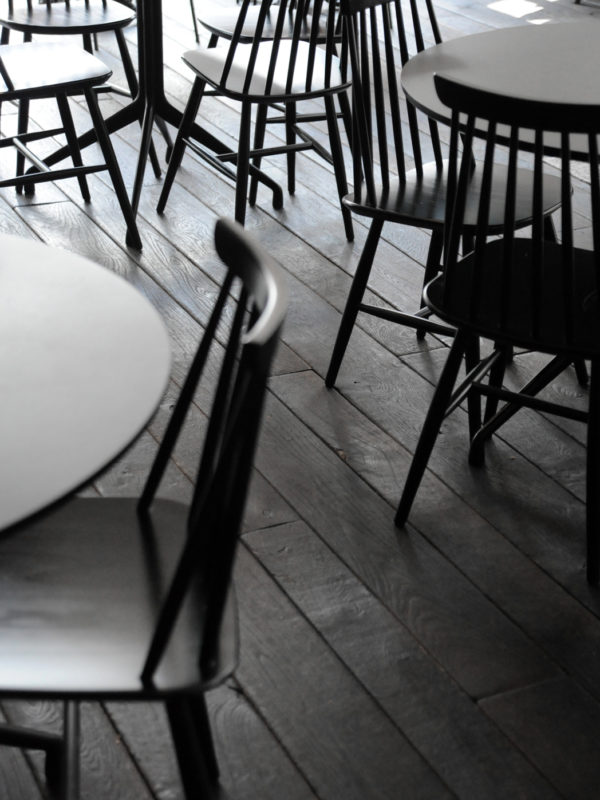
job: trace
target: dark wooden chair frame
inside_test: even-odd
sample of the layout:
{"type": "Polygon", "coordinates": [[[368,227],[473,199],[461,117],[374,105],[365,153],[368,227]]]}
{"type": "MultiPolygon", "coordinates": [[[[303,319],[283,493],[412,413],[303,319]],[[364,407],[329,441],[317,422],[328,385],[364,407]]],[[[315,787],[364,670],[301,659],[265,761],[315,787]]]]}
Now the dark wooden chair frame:
{"type": "Polygon", "coordinates": [[[445,271],[426,286],[425,297],[429,309],[457,328],[457,333],[435,391],[411,465],[396,515],[396,524],[405,524],[444,417],[468,397],[471,441],[469,460],[474,466],[484,463],[484,444],[521,406],[587,423],[587,505],[586,509],[587,581],[597,584],[600,570],[600,502],[597,489],[600,476],[600,312],[598,301],[600,286],[600,177],[598,171],[599,107],[516,99],[485,92],[438,75],[435,79],[439,96],[453,111],[451,142],[451,184],[446,221],[445,271]],[[576,245],[573,212],[569,137],[570,132],[588,136],[590,200],[593,242],[591,250],[576,245]],[[458,248],[468,180],[468,150],[473,141],[477,122],[489,121],[478,223],[472,252],[461,258],[458,248]],[[548,176],[544,169],[544,131],[559,132],[561,139],[561,242],[548,242],[544,235],[543,192],[548,176]],[[571,363],[590,359],[589,412],[542,400],[535,395],[571,363]],[[501,136],[509,141],[509,176],[505,201],[505,223],[501,238],[490,242],[485,235],[491,192],[491,172],[500,124],[511,128],[501,136]],[[532,206],[534,210],[530,235],[516,237],[514,232],[517,162],[520,152],[519,134],[526,128],[534,133],[532,206]],[[553,355],[547,366],[518,393],[502,388],[505,350],[515,346],[553,355]],[[492,354],[454,391],[463,352],[481,336],[494,342],[492,354]],[[482,421],[480,397],[488,397],[482,421]],[[467,151],[459,160],[460,139],[467,151]],[[489,370],[490,382],[484,380],[489,370]]]}
{"type": "MultiPolygon", "coordinates": [[[[352,79],[353,125],[353,192],[344,199],[345,205],[354,213],[370,220],[369,232],[357,266],[335,341],[325,381],[328,388],[334,386],[359,311],[416,329],[419,339],[427,333],[454,335],[452,328],[430,318],[431,312],[422,302],[418,310],[408,312],[367,303],[363,299],[385,222],[391,222],[432,230],[424,272],[423,286],[442,268],[443,231],[447,178],[447,164],[437,123],[428,118],[425,122],[431,145],[425,143],[416,109],[401,98],[400,71],[412,55],[442,41],[432,0],[411,0],[406,13],[400,0],[340,0],[344,42],[348,48],[352,79]],[[426,161],[426,149],[431,147],[432,161],[426,161]]],[[[469,248],[481,176],[481,170],[475,165],[472,173],[471,200],[463,234],[465,249],[469,248]]],[[[559,204],[560,192],[558,185],[549,194],[547,203],[546,230],[549,239],[555,236],[549,213],[559,204]]],[[[528,225],[531,215],[529,200],[522,199],[515,219],[517,226],[528,225]]],[[[490,234],[501,225],[504,210],[497,203],[490,215],[490,234]]],[[[507,176],[499,169],[495,178],[500,189],[507,176]]]]}
{"type": "MultiPolygon", "coordinates": [[[[64,645],[71,654],[68,668],[78,679],[72,688],[45,676],[43,662],[36,659],[34,683],[22,680],[25,668],[16,670],[12,686],[0,685],[0,695],[32,699],[46,698],[64,701],[64,730],[59,735],[0,725],[0,744],[45,750],[47,783],[65,800],[76,800],[79,789],[79,703],[84,700],[118,699],[164,701],[187,798],[213,797],[219,775],[203,693],[230,675],[237,660],[235,605],[231,587],[231,573],[252,466],[270,367],[287,305],[287,291],[279,270],[237,224],[220,219],[215,230],[216,249],[228,268],[139,501],[125,498],[74,498],[2,534],[0,550],[8,557],[14,546],[17,560],[24,544],[35,562],[35,543],[53,542],[53,568],[56,583],[31,580],[32,571],[28,566],[26,578],[18,566],[11,574],[12,587],[19,572],[28,584],[25,603],[30,604],[33,590],[44,607],[45,627],[52,626],[51,651],[64,645]],[[104,580],[114,587],[137,586],[132,595],[143,607],[137,620],[149,636],[134,646],[134,657],[121,655],[125,639],[133,638],[120,619],[126,605],[118,600],[109,628],[117,634],[111,643],[104,627],[97,636],[104,655],[82,677],[77,670],[78,652],[88,666],[87,643],[81,647],[81,630],[93,631],[103,620],[81,623],[82,604],[73,605],[73,625],[68,624],[69,573],[75,586],[103,586],[104,580]],[[154,497],[203,376],[215,374],[214,349],[220,350],[212,394],[212,402],[191,501],[187,505],[154,497]],[[129,540],[128,556],[115,561],[119,575],[110,577],[114,570],[101,569],[99,578],[95,569],[106,549],[99,540],[106,534],[116,550],[129,540]],[[88,552],[94,578],[73,562],[88,563],[74,551],[88,552]]],[[[18,601],[15,590],[2,598],[7,616],[18,601]]],[[[32,632],[22,629],[25,654],[32,632]]]]}
{"type": "MultiPolygon", "coordinates": [[[[334,76],[334,65],[337,61],[335,40],[336,12],[334,4],[328,4],[325,43],[318,24],[307,25],[310,32],[309,41],[305,37],[308,13],[312,20],[321,20],[324,0],[284,0],[278,5],[274,33],[268,39],[262,35],[266,27],[272,28],[271,16],[271,0],[261,1],[250,44],[244,30],[246,17],[253,5],[253,0],[243,0],[224,60],[222,72],[217,79],[199,72],[194,65],[194,50],[183,55],[184,61],[197,73],[175,142],[157,209],[161,214],[164,210],[172,184],[187,147],[236,182],[235,219],[244,224],[247,203],[254,204],[259,179],[273,190],[273,207],[279,210],[283,205],[282,189],[260,171],[261,158],[278,154],[288,154],[288,186],[292,192],[295,184],[292,154],[314,147],[314,141],[302,136],[297,141],[297,121],[293,112],[284,114],[283,120],[286,125],[286,143],[270,147],[263,146],[268,108],[276,104],[293,107],[299,100],[323,97],[329,133],[331,154],[318,147],[318,152],[333,164],[339,198],[343,197],[347,191],[345,168],[333,97],[347,90],[349,83],[343,75],[334,76]],[[189,137],[203,97],[217,94],[242,103],[242,108],[237,150],[215,156],[189,137]],[[253,95],[249,92],[258,55],[267,47],[272,48],[263,91],[253,95]],[[309,50],[306,59],[308,67],[303,88],[297,90],[292,88],[299,50],[304,46],[309,50]],[[243,48],[250,48],[247,73],[239,85],[228,84],[243,48]],[[312,82],[321,45],[326,50],[325,87],[320,87],[312,82]],[[293,31],[290,59],[285,65],[276,64],[285,30],[289,30],[293,31]],[[253,147],[250,143],[252,108],[255,104],[258,108],[253,147]],[[284,91],[274,89],[277,76],[284,73],[284,91]],[[234,173],[227,166],[230,162],[237,166],[234,173]]],[[[347,238],[353,239],[351,216],[342,204],[342,212],[347,238]]]]}

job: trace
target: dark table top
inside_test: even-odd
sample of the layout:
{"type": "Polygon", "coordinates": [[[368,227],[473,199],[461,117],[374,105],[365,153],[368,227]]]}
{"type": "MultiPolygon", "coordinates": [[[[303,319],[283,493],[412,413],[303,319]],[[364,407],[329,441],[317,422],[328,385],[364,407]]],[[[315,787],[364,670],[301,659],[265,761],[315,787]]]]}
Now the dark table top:
{"type": "Polygon", "coordinates": [[[0,442],[0,529],[8,527],[74,491],[119,455],[143,428],[162,397],[170,372],[169,340],[161,318],[148,301],[124,279],[80,256],[28,240],[2,235],[0,239],[0,442]]]}

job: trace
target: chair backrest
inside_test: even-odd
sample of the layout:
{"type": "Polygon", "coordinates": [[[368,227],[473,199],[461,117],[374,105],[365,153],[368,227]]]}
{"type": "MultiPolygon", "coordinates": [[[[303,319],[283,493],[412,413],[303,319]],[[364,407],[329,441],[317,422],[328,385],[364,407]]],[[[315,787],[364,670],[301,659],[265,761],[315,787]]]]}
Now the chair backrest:
{"type": "Polygon", "coordinates": [[[159,664],[190,586],[201,577],[203,601],[208,609],[199,660],[203,676],[210,674],[229,587],[230,577],[253,460],[270,366],[287,306],[287,290],[279,268],[256,245],[237,223],[219,219],[215,233],[216,250],[228,268],[197,351],[190,368],[139,502],[140,515],[147,514],[196,392],[200,379],[204,374],[203,387],[214,372],[214,359],[218,361],[217,376],[211,386],[212,404],[188,516],[188,537],[160,614],[142,676],[145,681],[150,681],[159,664]],[[210,361],[211,369],[204,369],[210,361]]]}
{"type": "MultiPolygon", "coordinates": [[[[48,12],[52,12],[53,8],[58,1],[62,5],[70,6],[72,0],[25,0],[28,10],[31,12],[41,4],[45,5],[48,12]]],[[[15,0],[8,0],[9,13],[13,13],[15,4],[15,0]]],[[[89,6],[89,0],[81,0],[85,6],[89,6]]],[[[106,6],[108,0],[102,0],[102,5],[106,6]]],[[[17,2],[17,5],[23,5],[23,0],[21,2],[17,2]]]]}
{"type": "Polygon", "coordinates": [[[374,201],[377,186],[388,187],[403,181],[407,170],[414,168],[422,174],[423,164],[433,160],[442,168],[442,155],[436,122],[422,118],[429,134],[427,145],[423,144],[419,131],[419,119],[413,106],[404,100],[400,84],[401,68],[414,54],[442,41],[431,0],[340,0],[344,44],[348,46],[353,90],[353,151],[355,196],[360,203],[362,192],[366,192],[367,201],[374,201]]]}
{"type": "Polygon", "coordinates": [[[600,132],[599,107],[501,96],[436,75],[435,82],[439,97],[452,111],[445,237],[443,305],[457,311],[463,320],[501,333],[516,327],[522,337],[550,352],[569,352],[582,346],[600,350],[600,184],[597,137],[600,132]],[[475,131],[487,128],[481,166],[481,184],[473,251],[465,257],[460,251],[460,239],[472,166],[472,151],[476,144],[475,131]],[[557,178],[549,170],[545,149],[549,133],[560,136],[561,153],[552,166],[560,171],[561,192],[560,223],[560,243],[548,239],[544,220],[545,190],[549,181],[557,178]],[[493,194],[493,166],[500,148],[508,165],[504,203],[504,222],[499,239],[490,240],[487,235],[490,200],[493,194]],[[530,158],[529,188],[532,212],[530,228],[517,234],[515,230],[516,195],[522,191],[523,159],[530,158]],[[569,134],[583,134],[587,139],[590,162],[573,164],[569,134]],[[573,201],[574,169],[583,191],[578,193],[576,210],[573,201]],[[523,151],[523,132],[527,149],[533,150],[528,157],[523,151]]]}
{"type": "MultiPolygon", "coordinates": [[[[218,6],[204,4],[198,17],[198,21],[215,37],[212,41],[213,45],[220,38],[230,39],[235,31],[239,12],[238,7],[218,6]]],[[[250,7],[246,10],[244,22],[240,35],[240,41],[252,42],[258,17],[260,13],[260,0],[251,0],[250,7]]],[[[279,8],[279,4],[271,0],[271,6],[262,24],[262,38],[266,40],[274,38],[276,30],[279,8]]],[[[293,37],[295,24],[294,10],[297,4],[297,0],[290,0],[288,7],[288,13],[283,25],[279,30],[279,35],[284,38],[293,37]]],[[[312,35],[313,27],[316,17],[312,12],[311,4],[307,3],[304,7],[304,23],[301,33],[302,38],[308,41],[312,35]]],[[[322,43],[327,43],[328,15],[329,9],[327,1],[322,10],[322,16],[318,19],[317,38],[322,43]]],[[[332,0],[336,13],[335,32],[339,39],[341,34],[338,14],[339,4],[332,0]]]]}
{"type": "Polygon", "coordinates": [[[254,0],[242,0],[233,33],[227,44],[207,51],[223,61],[219,86],[247,95],[259,95],[279,97],[298,95],[322,94],[323,88],[341,85],[340,70],[335,50],[336,4],[323,0],[281,0],[276,5],[270,0],[261,0],[260,6],[254,6],[254,0]],[[250,36],[246,22],[249,17],[252,21],[250,36]]]}

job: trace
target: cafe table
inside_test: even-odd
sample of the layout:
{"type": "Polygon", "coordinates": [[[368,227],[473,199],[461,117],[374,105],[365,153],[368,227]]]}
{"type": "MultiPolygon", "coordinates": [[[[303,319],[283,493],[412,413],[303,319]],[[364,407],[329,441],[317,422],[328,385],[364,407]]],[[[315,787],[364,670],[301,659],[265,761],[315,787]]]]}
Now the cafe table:
{"type": "MultiPolygon", "coordinates": [[[[577,103],[600,103],[600,22],[587,16],[585,21],[512,26],[449,40],[420,52],[403,67],[400,81],[405,94],[412,104],[432,118],[445,123],[450,122],[450,110],[440,102],[436,92],[433,77],[437,73],[485,90],[519,98],[577,103]]],[[[572,135],[570,142],[574,157],[584,160],[588,157],[586,136],[572,135]]],[[[560,139],[556,136],[545,139],[544,146],[548,155],[559,155],[560,139]]],[[[523,138],[523,149],[531,148],[531,139],[523,138]]]]}
{"type": "Polygon", "coordinates": [[[130,283],[108,270],[80,256],[33,241],[0,234],[0,451],[0,531],[8,528],[76,491],[120,455],[141,431],[161,400],[170,373],[170,350],[167,332],[156,310],[130,283]]]}

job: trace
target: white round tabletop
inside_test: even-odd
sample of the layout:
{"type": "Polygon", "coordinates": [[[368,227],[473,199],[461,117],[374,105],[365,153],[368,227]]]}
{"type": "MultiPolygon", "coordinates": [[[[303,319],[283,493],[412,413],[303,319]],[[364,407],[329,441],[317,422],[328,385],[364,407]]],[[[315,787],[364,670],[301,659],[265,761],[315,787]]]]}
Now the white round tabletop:
{"type": "MultiPolygon", "coordinates": [[[[450,122],[450,110],[440,102],[436,92],[433,77],[437,73],[481,89],[518,98],[581,104],[600,104],[600,88],[598,82],[600,67],[600,21],[587,17],[585,22],[550,23],[542,25],[519,25],[453,39],[422,51],[408,62],[402,70],[401,83],[407,98],[418,108],[439,121],[450,122]]],[[[582,137],[580,157],[587,158],[587,145],[582,137]]]]}
{"type": "Polygon", "coordinates": [[[0,530],[14,524],[76,490],[117,457],[140,432],[156,408],[166,386],[170,370],[170,350],[167,332],[156,310],[136,289],[114,273],[80,256],[25,239],[0,234],[0,530]]]}

